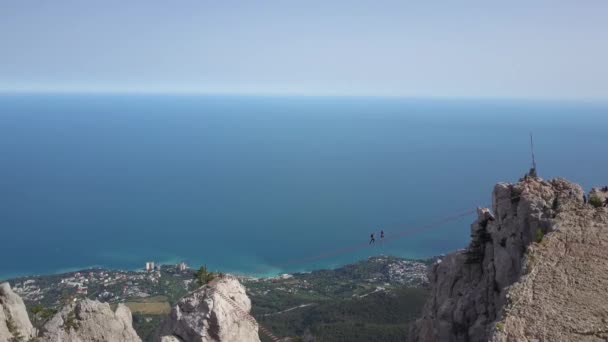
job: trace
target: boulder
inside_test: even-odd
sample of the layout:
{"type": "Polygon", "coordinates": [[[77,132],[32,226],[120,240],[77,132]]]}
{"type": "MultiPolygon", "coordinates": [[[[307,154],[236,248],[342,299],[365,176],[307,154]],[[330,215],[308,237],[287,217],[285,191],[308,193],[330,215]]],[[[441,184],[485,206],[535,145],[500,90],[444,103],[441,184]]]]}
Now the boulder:
{"type": "Polygon", "coordinates": [[[118,304],[116,310],[112,311],[109,304],[87,299],[83,299],[75,304],[68,305],[59,312],[48,322],[44,325],[44,331],[41,342],[92,342],[105,341],[128,342],[142,342],[135,331],[132,326],[132,316],[129,308],[122,304],[118,304]]]}

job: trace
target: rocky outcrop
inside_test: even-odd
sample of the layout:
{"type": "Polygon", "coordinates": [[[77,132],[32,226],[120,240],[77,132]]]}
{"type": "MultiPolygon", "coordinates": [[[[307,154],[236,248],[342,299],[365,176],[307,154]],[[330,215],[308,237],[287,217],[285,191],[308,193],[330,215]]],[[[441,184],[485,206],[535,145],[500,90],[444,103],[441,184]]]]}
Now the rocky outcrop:
{"type": "Polygon", "coordinates": [[[578,206],[572,210],[560,212],[555,219],[554,232],[546,236],[541,243],[532,245],[528,250],[526,275],[509,289],[507,296],[508,304],[500,321],[495,324],[492,339],[497,342],[518,341],[568,341],[591,342],[608,341],[608,208],[596,208],[588,206],[578,206]]]}
{"type": "Polygon", "coordinates": [[[180,299],[177,304],[173,307],[169,317],[163,323],[158,340],[164,342],[259,342],[258,329],[258,324],[244,316],[251,310],[251,303],[246,294],[245,289],[235,277],[225,276],[216,279],[209,284],[180,299]],[[239,309],[235,309],[235,304],[239,309]]]}
{"type": "MultiPolygon", "coordinates": [[[[37,342],[142,342],[133,328],[131,311],[123,304],[118,304],[114,312],[109,304],[87,299],[82,300],[64,307],[44,325],[40,335],[36,332],[29,319],[26,308],[21,298],[12,291],[8,283],[2,283],[0,287],[0,342],[27,341],[38,335],[37,342]]],[[[162,342],[259,342],[258,326],[254,319],[248,314],[251,309],[251,303],[244,288],[237,279],[231,276],[224,276],[213,281],[208,285],[184,297],[173,307],[170,315],[159,329],[161,333],[157,339],[162,342]]]]}
{"type": "MultiPolygon", "coordinates": [[[[66,306],[44,325],[42,336],[35,341],[46,342],[81,342],[106,341],[129,342],[142,342],[132,327],[132,318],[130,310],[124,304],[119,304],[115,312],[110,309],[109,304],[85,299],[77,303],[66,306]]],[[[2,308],[0,312],[0,342],[15,341],[28,341],[38,335],[29,319],[26,308],[21,298],[12,291],[8,283],[2,283],[0,287],[0,304],[2,308]]]]}
{"type": "Polygon", "coordinates": [[[0,342],[6,342],[13,338],[21,337],[25,340],[28,340],[34,336],[35,331],[29,319],[25,305],[21,298],[11,290],[9,283],[2,283],[0,286],[0,342]]]}
{"type": "Polygon", "coordinates": [[[43,336],[40,340],[43,342],[95,342],[99,341],[142,342],[136,333],[132,326],[132,318],[130,310],[124,304],[119,304],[115,311],[112,311],[109,304],[86,299],[65,307],[53,317],[50,321],[45,324],[43,336]]]}
{"type": "Polygon", "coordinates": [[[562,179],[547,181],[532,177],[527,177],[516,184],[496,184],[493,193],[492,210],[478,210],[478,218],[471,226],[471,242],[467,249],[453,253],[437,261],[430,269],[431,297],[424,310],[423,317],[413,325],[410,338],[414,341],[486,341],[493,339],[500,341],[592,341],[591,336],[602,336],[601,324],[608,331],[607,321],[601,322],[608,314],[605,292],[608,285],[607,249],[606,244],[608,233],[604,208],[596,209],[584,203],[582,187],[562,179]],[[570,307],[569,298],[576,298],[578,305],[570,307]]]}

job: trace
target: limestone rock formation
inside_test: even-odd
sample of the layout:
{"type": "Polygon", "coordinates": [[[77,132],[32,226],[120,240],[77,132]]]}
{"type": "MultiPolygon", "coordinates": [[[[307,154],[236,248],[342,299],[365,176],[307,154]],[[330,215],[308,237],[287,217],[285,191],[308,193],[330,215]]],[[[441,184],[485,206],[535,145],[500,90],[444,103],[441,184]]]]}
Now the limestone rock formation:
{"type": "Polygon", "coordinates": [[[479,217],[471,226],[471,242],[467,249],[453,253],[438,261],[430,268],[429,275],[432,293],[421,318],[412,326],[411,335],[412,341],[506,341],[594,341],[605,337],[608,330],[608,297],[604,295],[608,286],[608,230],[605,207],[597,209],[583,203],[583,191],[580,186],[561,179],[546,181],[539,178],[527,177],[516,184],[497,184],[493,192],[492,215],[486,210],[478,210],[479,217]]]}
{"type": "Polygon", "coordinates": [[[546,236],[540,244],[535,244],[529,248],[527,260],[527,274],[508,291],[509,303],[501,320],[495,324],[493,340],[497,342],[518,341],[577,341],[581,342],[608,341],[608,208],[595,208],[588,205],[578,207],[571,211],[565,211],[557,214],[554,227],[555,232],[546,236]]]}
{"type": "Polygon", "coordinates": [[[248,313],[251,309],[251,303],[244,288],[235,277],[225,276],[216,279],[209,284],[180,299],[177,304],[173,307],[169,317],[163,322],[158,340],[164,342],[260,342],[257,323],[251,321],[246,318],[244,312],[248,313]],[[242,312],[236,309],[233,305],[237,305],[242,312]],[[231,299],[231,303],[223,296],[231,299]]]}
{"type": "Polygon", "coordinates": [[[128,342],[142,342],[136,333],[132,326],[132,318],[130,310],[124,304],[119,304],[116,310],[112,311],[109,304],[86,299],[65,307],[59,312],[48,322],[44,325],[44,331],[41,342],[90,342],[105,341],[128,342]]]}
{"type": "Polygon", "coordinates": [[[33,337],[35,333],[35,331],[29,319],[25,305],[21,298],[11,290],[9,283],[2,283],[0,286],[0,342],[5,342],[13,338],[20,336],[24,339],[27,340],[33,337]]]}

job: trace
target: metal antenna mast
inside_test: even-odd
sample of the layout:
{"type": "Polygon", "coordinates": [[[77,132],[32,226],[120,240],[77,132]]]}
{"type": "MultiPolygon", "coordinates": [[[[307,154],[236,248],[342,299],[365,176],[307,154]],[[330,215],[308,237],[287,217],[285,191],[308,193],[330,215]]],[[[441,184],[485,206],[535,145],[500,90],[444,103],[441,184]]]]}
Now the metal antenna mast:
{"type": "Polygon", "coordinates": [[[532,168],[535,169],[536,169],[535,159],[534,150],[533,136],[531,132],[530,135],[530,144],[531,148],[532,164],[532,168]]]}
{"type": "Polygon", "coordinates": [[[535,177],[536,177],[536,167],[534,149],[533,135],[534,134],[530,133],[530,144],[532,160],[532,166],[530,170],[530,176],[535,177]]]}

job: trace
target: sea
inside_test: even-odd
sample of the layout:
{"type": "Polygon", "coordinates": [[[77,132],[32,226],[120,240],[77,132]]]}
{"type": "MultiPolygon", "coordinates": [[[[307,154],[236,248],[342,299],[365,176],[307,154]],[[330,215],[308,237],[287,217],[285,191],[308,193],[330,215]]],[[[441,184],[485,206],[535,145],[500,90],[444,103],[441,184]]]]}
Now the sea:
{"type": "Polygon", "coordinates": [[[348,97],[120,94],[0,94],[0,279],[26,275],[55,273],[92,267],[138,270],[148,261],[164,264],[184,262],[194,267],[204,265],[213,270],[256,276],[330,268],[381,254],[424,259],[467,246],[474,208],[491,204],[491,191],[497,182],[516,182],[531,166],[530,132],[534,137],[534,150],[538,173],[543,178],[563,177],[581,184],[585,189],[608,184],[608,104],[592,102],[480,99],[439,99],[348,97]],[[368,244],[373,232],[377,241],[368,244]],[[387,238],[380,239],[381,229],[387,238]]]}

